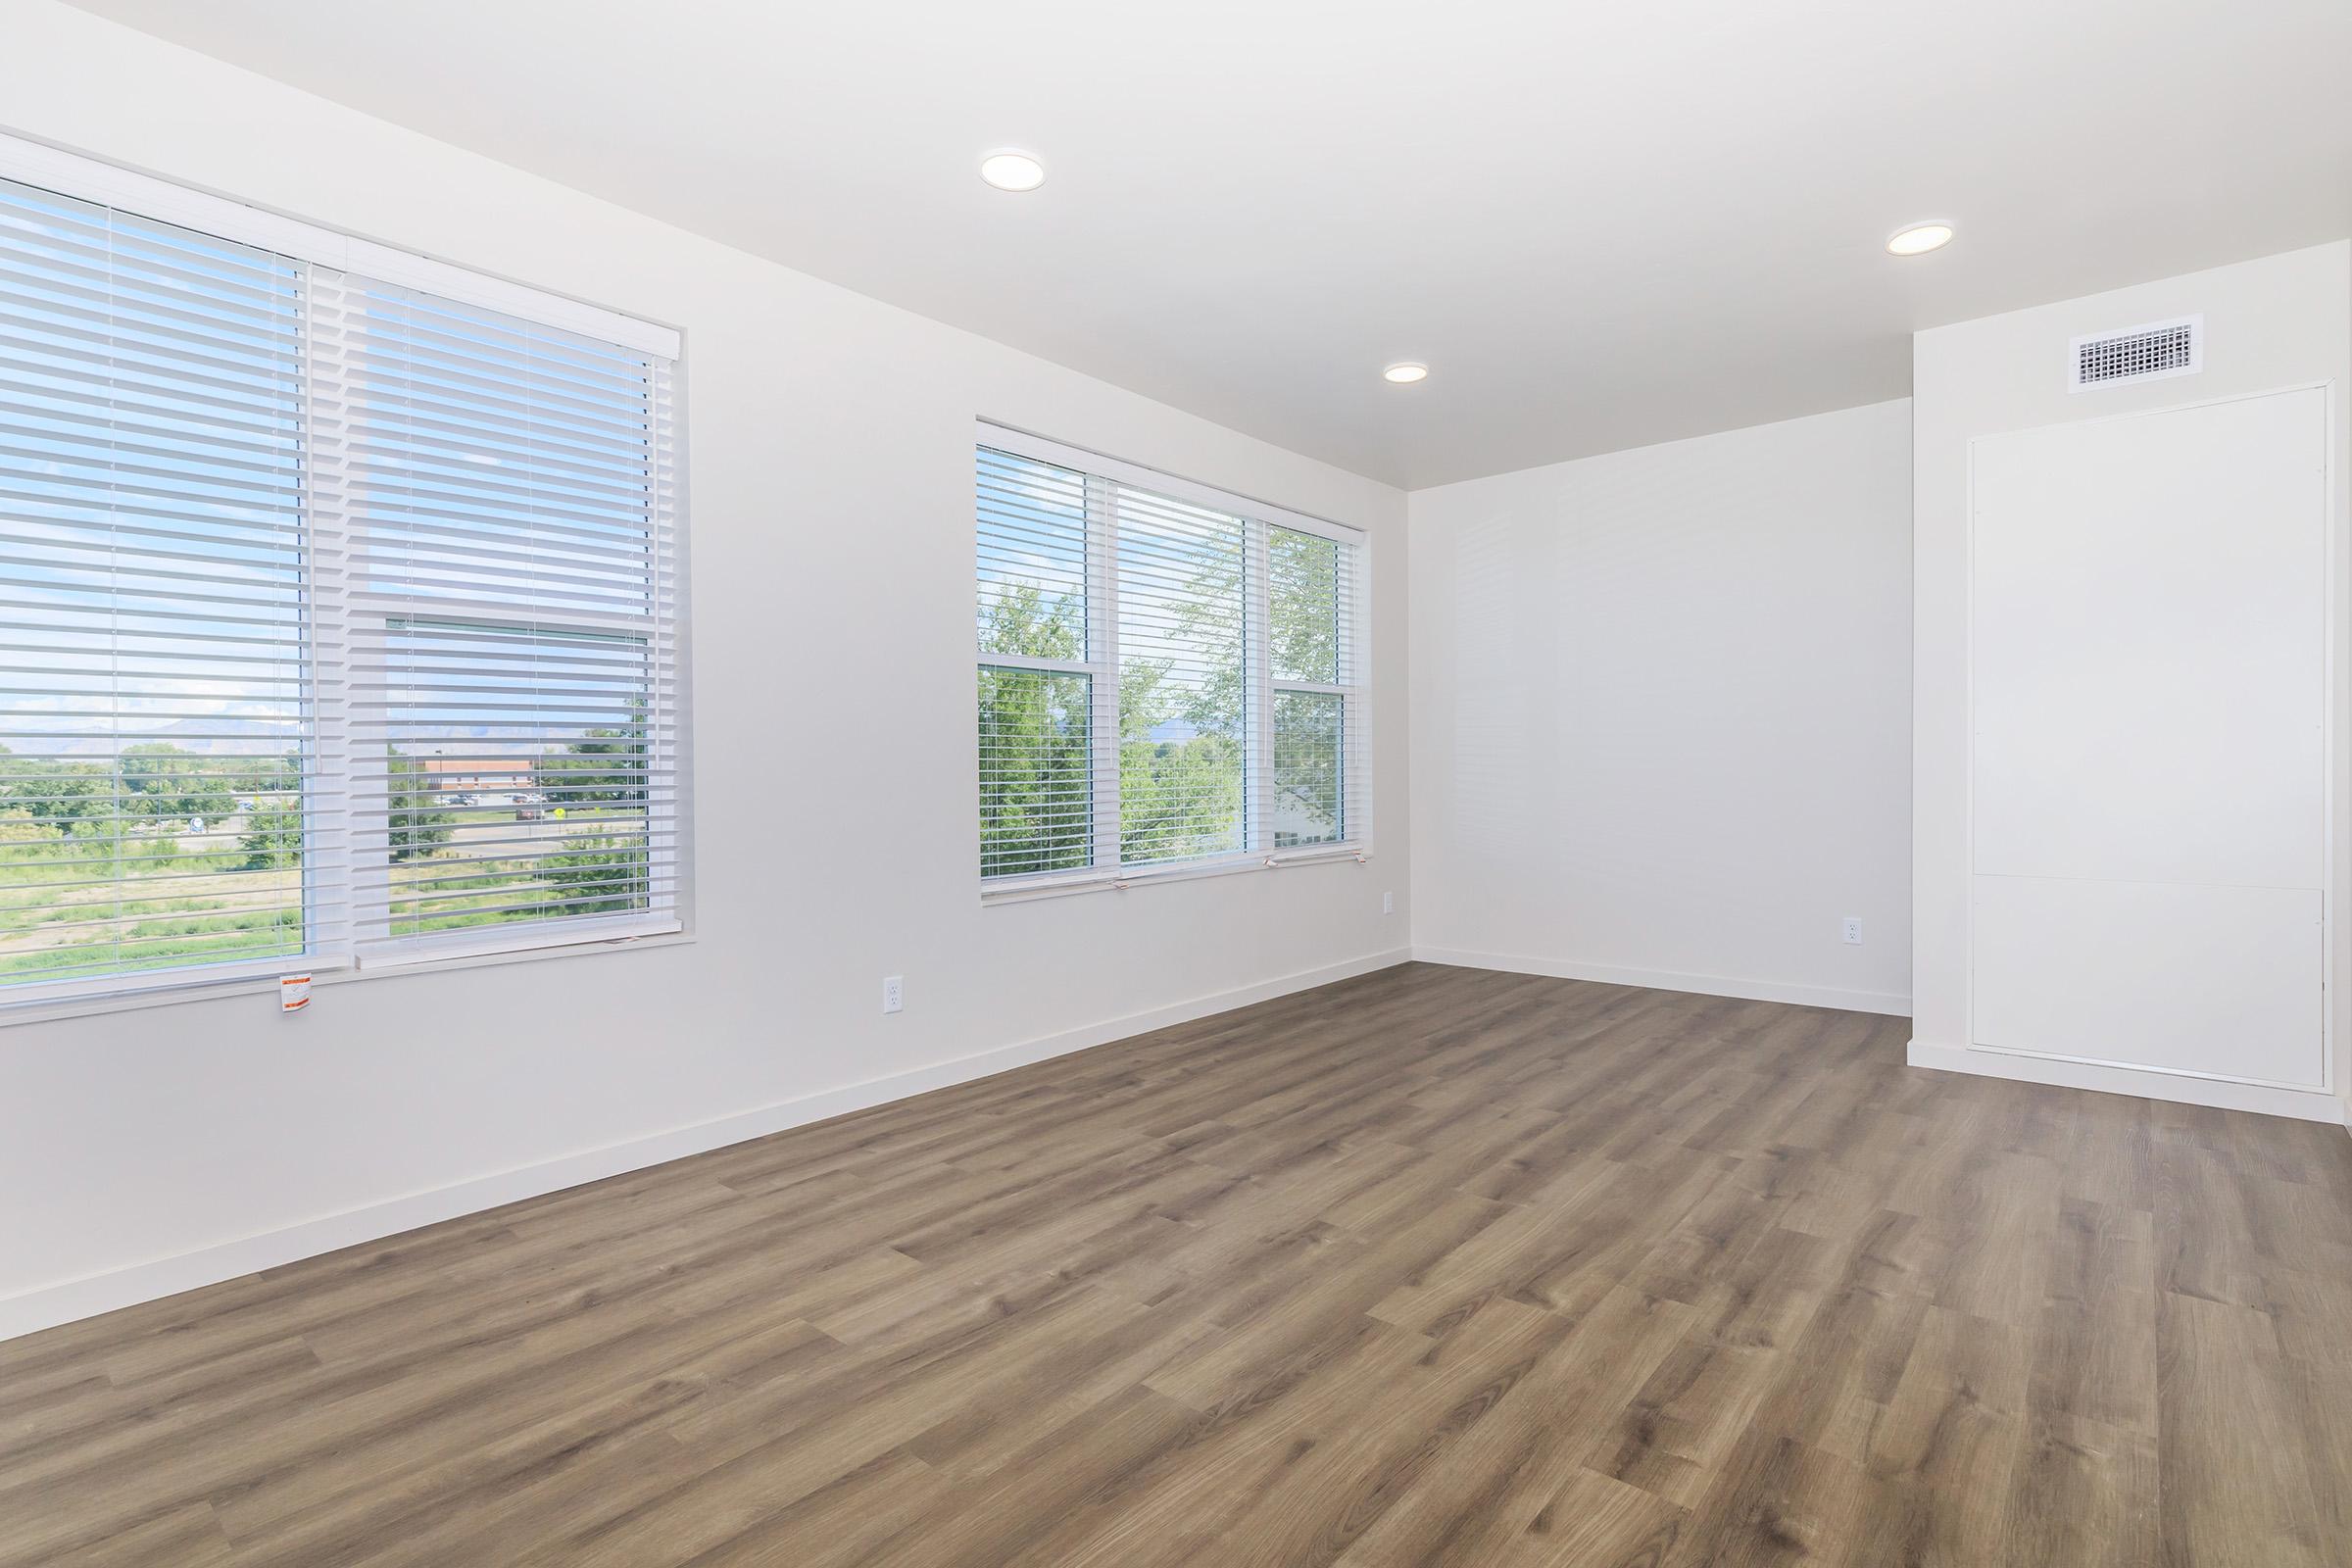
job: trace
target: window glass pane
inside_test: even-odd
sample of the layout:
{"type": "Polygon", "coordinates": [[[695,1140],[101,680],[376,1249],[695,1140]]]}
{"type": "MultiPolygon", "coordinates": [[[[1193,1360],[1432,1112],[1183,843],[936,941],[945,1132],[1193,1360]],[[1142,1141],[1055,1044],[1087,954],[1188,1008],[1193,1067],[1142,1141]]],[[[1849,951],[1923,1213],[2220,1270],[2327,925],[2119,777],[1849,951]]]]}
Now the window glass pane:
{"type": "Polygon", "coordinates": [[[304,952],[304,789],[311,732],[302,505],[303,270],[292,260],[1,180],[0,187],[0,988],[304,952]]]}
{"type": "Polygon", "coordinates": [[[1268,843],[1275,849],[1341,841],[1345,836],[1344,806],[1345,699],[1337,694],[1278,690],[1273,696],[1273,796],[1267,827],[1268,843]]]}
{"type": "Polygon", "coordinates": [[[655,849],[667,846],[667,821],[650,808],[648,648],[642,639],[494,625],[398,621],[390,628],[384,778],[389,935],[398,936],[648,908],[655,849]]]}
{"type": "Polygon", "coordinates": [[[1120,676],[1120,840],[1123,864],[1156,863],[1239,851],[1244,847],[1246,525],[1236,517],[1121,486],[1117,492],[1118,646],[1120,676]]]}
{"type": "Polygon", "coordinates": [[[1090,748],[1092,680],[1086,674],[981,665],[978,671],[981,859],[984,878],[1084,868],[1091,860],[1092,816],[1090,748]]]}
{"type": "Polygon", "coordinates": [[[1340,681],[1340,631],[1342,604],[1343,547],[1333,541],[1279,526],[1269,528],[1270,648],[1272,674],[1275,679],[1334,684],[1340,681]]]}
{"type": "Polygon", "coordinates": [[[1086,659],[1086,520],[1084,476],[1070,470],[982,448],[977,453],[976,501],[978,555],[977,642],[981,653],[1084,662],[1086,659]]]}

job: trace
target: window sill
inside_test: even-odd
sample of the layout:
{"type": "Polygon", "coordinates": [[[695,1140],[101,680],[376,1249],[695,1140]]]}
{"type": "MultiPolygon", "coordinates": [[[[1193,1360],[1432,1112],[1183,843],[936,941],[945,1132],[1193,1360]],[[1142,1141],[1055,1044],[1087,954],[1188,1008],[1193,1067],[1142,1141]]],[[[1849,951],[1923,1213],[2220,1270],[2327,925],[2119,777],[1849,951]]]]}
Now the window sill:
{"type": "MultiPolygon", "coordinates": [[[[585,937],[560,944],[498,948],[485,951],[404,954],[395,960],[372,956],[363,968],[347,959],[308,961],[315,995],[348,983],[383,978],[689,944],[696,940],[694,932],[672,923],[672,929],[618,936],[585,937]]],[[[283,967],[265,976],[191,982],[137,991],[0,1004],[0,1030],[12,1026],[205,1001],[276,995],[279,974],[305,972],[304,961],[290,958],[283,967]]]]}
{"type": "Polygon", "coordinates": [[[1129,891],[1151,885],[1315,865],[1369,861],[1372,853],[1368,845],[1343,844],[1315,848],[1246,855],[1202,862],[1110,872],[1101,871],[1050,873],[1023,880],[982,885],[980,898],[984,906],[1007,905],[1081,894],[1129,891]]]}
{"type": "Polygon", "coordinates": [[[525,932],[514,929],[467,934],[464,932],[398,940],[362,948],[357,964],[362,972],[409,971],[445,966],[464,960],[493,961],[586,950],[626,948],[681,933],[682,925],[676,918],[640,917],[633,919],[614,916],[605,925],[579,925],[557,940],[531,941],[525,932]]]}

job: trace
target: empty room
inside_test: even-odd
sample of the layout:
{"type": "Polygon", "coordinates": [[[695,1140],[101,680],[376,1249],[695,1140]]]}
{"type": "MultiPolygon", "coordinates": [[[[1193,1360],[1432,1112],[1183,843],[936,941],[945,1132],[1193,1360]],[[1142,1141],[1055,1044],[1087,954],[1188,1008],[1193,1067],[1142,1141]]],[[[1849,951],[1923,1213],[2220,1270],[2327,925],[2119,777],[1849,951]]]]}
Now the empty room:
{"type": "Polygon", "coordinates": [[[0,0],[0,1568],[2343,1568],[2352,1562],[2352,7],[2341,0],[1682,0],[1658,7],[1575,0],[0,0]]]}

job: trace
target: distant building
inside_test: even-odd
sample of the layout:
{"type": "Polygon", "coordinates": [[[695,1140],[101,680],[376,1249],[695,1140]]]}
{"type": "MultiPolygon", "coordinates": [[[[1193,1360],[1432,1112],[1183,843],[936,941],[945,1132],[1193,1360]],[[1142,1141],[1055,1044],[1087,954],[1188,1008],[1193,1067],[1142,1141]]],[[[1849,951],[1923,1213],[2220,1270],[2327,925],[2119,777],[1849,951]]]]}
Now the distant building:
{"type": "Polygon", "coordinates": [[[535,783],[537,763],[532,760],[520,758],[504,759],[428,757],[421,760],[421,769],[431,790],[444,793],[519,792],[529,790],[535,783]]]}

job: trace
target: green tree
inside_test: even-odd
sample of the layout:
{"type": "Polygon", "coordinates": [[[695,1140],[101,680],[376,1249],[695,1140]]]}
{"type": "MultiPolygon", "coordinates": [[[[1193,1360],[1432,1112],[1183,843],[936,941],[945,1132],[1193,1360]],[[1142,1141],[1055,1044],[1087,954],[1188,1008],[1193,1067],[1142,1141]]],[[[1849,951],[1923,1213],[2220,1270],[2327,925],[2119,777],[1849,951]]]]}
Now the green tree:
{"type": "Polygon", "coordinates": [[[581,740],[570,744],[562,752],[542,758],[534,768],[536,788],[559,807],[643,803],[647,795],[648,743],[647,701],[641,693],[627,699],[628,719],[619,726],[590,728],[581,740]]]}
{"type": "Polygon", "coordinates": [[[1181,858],[1241,848],[1243,759],[1240,743],[1227,734],[1200,734],[1180,742],[1123,741],[1120,757],[1121,858],[1130,863],[1181,858]]]}
{"type": "MultiPolygon", "coordinates": [[[[1120,833],[1122,861],[1133,863],[1181,858],[1241,847],[1243,761],[1238,710],[1228,712],[1221,706],[1226,697],[1238,704],[1241,690],[1238,675],[1228,686],[1213,676],[1209,681],[1170,682],[1171,662],[1131,658],[1122,663],[1120,691],[1120,833]],[[1178,720],[1193,731],[1183,739],[1154,739],[1155,731],[1178,720]]],[[[1214,643],[1204,653],[1203,665],[1215,665],[1214,643]]]]}
{"type": "Polygon", "coordinates": [[[642,836],[621,835],[566,838],[563,852],[540,858],[535,872],[547,891],[542,915],[554,917],[619,911],[645,906],[650,860],[649,842],[642,836]]]}
{"type": "Polygon", "coordinates": [[[257,760],[253,764],[253,807],[247,817],[247,830],[240,841],[248,870],[284,869],[299,865],[303,844],[302,793],[304,762],[300,754],[291,754],[272,762],[257,760]]]}
{"type": "MultiPolygon", "coordinates": [[[[980,802],[983,875],[993,876],[1083,867],[1089,860],[1092,830],[1089,786],[1090,680],[1082,675],[982,663],[978,673],[978,727],[982,760],[980,802]]],[[[989,603],[980,626],[983,653],[1062,661],[1084,659],[1083,627],[1076,608],[1067,598],[1049,601],[1034,584],[1008,584],[989,603]]]]}
{"type": "MultiPolygon", "coordinates": [[[[1267,646],[1271,674],[1276,679],[1337,684],[1343,675],[1341,626],[1348,594],[1342,548],[1331,540],[1275,525],[1267,530],[1267,646]]],[[[1276,693],[1269,724],[1272,754],[1266,760],[1275,801],[1274,821],[1268,825],[1278,846],[1336,837],[1340,834],[1343,701],[1328,694],[1276,693]]],[[[1179,716],[1203,733],[1240,737],[1246,671],[1238,655],[1213,656],[1240,644],[1245,600],[1243,564],[1237,553],[1204,555],[1179,605],[1178,628],[1200,653],[1192,662],[1206,673],[1193,699],[1152,722],[1179,716]]],[[[1189,777],[1197,806],[1192,844],[1171,843],[1159,853],[1171,856],[1201,853],[1238,844],[1241,789],[1212,798],[1204,792],[1219,775],[1204,774],[1197,758],[1173,756],[1162,746],[1129,763],[1136,741],[1131,727],[1123,747],[1122,814],[1130,776],[1143,771],[1145,790],[1163,789],[1189,777]],[[1224,799],[1230,799],[1230,816],[1214,814],[1224,799]],[[1169,774],[1167,787],[1152,774],[1155,769],[1169,774]]],[[[1239,745],[1223,765],[1238,773],[1242,766],[1239,745]]]]}
{"type": "MultiPolygon", "coordinates": [[[[1335,542],[1277,526],[1269,531],[1269,646],[1272,673],[1277,679],[1338,684],[1344,673],[1340,628],[1351,586],[1344,579],[1344,552],[1335,542]]],[[[1342,780],[1345,709],[1342,698],[1322,693],[1277,692],[1272,699],[1270,770],[1274,801],[1268,830],[1276,847],[1337,838],[1344,832],[1342,780]]]]}
{"type": "Polygon", "coordinates": [[[117,814],[117,786],[112,766],[96,763],[76,763],[58,759],[0,754],[0,800],[23,810],[29,819],[61,835],[101,836],[111,830],[117,814]]]}
{"type": "Polygon", "coordinates": [[[447,842],[452,834],[452,813],[440,808],[419,760],[387,745],[387,803],[390,859],[403,862],[429,855],[434,846],[447,842]]]}
{"type": "Polygon", "coordinates": [[[148,742],[125,749],[120,764],[125,803],[137,807],[136,814],[156,822],[195,818],[216,819],[229,815],[234,809],[234,781],[222,766],[244,767],[243,760],[206,759],[167,742],[148,742]]]}
{"type": "MultiPolygon", "coordinates": [[[[1178,538],[1167,548],[1193,556],[1182,593],[1168,596],[1174,616],[1159,640],[1171,653],[1126,654],[1119,671],[1120,855],[1128,863],[1180,858],[1242,848],[1248,670],[1243,657],[1247,553],[1221,539],[1192,548],[1178,538]]],[[[991,876],[1084,866],[1091,858],[1087,680],[1082,676],[985,665],[979,674],[983,873],[991,876]]],[[[1267,639],[1273,673],[1279,679],[1334,683],[1341,677],[1342,551],[1329,540],[1276,526],[1268,534],[1267,639]]],[[[1300,821],[1324,823],[1318,837],[1338,832],[1341,701],[1328,695],[1285,693],[1274,702],[1271,781],[1278,800],[1293,796],[1300,821]]],[[[980,621],[982,659],[993,653],[1073,662],[1083,658],[1083,620],[1071,599],[1048,600],[1033,584],[1004,584],[987,604],[980,621]]]]}
{"type": "Polygon", "coordinates": [[[1273,671],[1276,678],[1336,683],[1340,674],[1340,610],[1347,597],[1341,577],[1341,548],[1334,542],[1286,528],[1269,529],[1269,638],[1273,671]]]}

